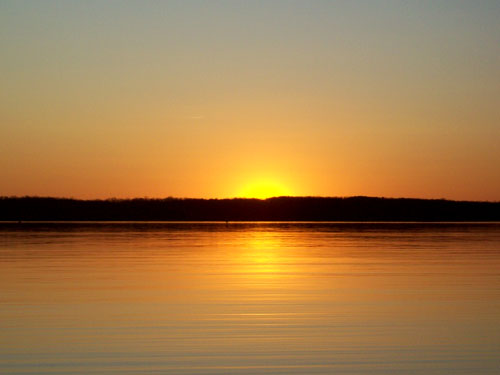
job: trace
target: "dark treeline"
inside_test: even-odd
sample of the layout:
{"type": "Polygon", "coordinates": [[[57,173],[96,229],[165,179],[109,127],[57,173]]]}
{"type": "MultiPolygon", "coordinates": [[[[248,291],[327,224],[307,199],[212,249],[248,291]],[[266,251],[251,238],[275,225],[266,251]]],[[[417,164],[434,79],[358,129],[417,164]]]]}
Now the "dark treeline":
{"type": "Polygon", "coordinates": [[[265,200],[251,199],[179,199],[175,198],[157,199],[130,199],[84,200],[61,198],[31,197],[0,197],[0,221],[120,221],[124,220],[137,221],[292,221],[500,221],[500,202],[479,202],[397,198],[350,197],[344,198],[302,197],[278,197],[265,200]]]}

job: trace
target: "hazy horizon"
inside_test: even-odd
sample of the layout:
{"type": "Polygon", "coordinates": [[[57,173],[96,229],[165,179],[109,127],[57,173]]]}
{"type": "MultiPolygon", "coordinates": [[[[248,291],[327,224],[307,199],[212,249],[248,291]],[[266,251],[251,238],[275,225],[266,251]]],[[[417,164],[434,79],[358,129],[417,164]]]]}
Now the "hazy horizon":
{"type": "Polygon", "coordinates": [[[49,199],[63,199],[88,201],[97,200],[134,200],[138,199],[153,200],[175,199],[180,200],[230,200],[237,199],[260,200],[267,200],[279,198],[310,198],[333,199],[364,198],[390,200],[406,199],[413,200],[444,200],[462,202],[475,202],[498,203],[500,200],[470,200],[450,199],[442,197],[431,198],[427,198],[407,196],[394,196],[396,197],[382,196],[354,195],[344,196],[331,196],[309,195],[284,195],[272,196],[264,198],[236,196],[222,197],[201,197],[179,196],[138,196],[118,197],[114,196],[104,197],[95,197],[81,198],[73,196],[26,195],[0,195],[0,199],[32,198],[49,199]]]}

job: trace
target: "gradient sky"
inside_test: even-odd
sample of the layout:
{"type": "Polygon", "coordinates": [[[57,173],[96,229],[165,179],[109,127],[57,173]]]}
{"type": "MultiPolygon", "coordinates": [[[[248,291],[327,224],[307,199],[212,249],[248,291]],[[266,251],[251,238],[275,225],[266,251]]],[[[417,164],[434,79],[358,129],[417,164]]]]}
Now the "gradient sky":
{"type": "Polygon", "coordinates": [[[211,197],[249,196],[261,189],[277,194],[339,196],[357,195],[485,200],[500,200],[500,1],[168,1],[0,1],[0,9],[0,195],[41,195],[93,198],[146,196],[211,197]]]}

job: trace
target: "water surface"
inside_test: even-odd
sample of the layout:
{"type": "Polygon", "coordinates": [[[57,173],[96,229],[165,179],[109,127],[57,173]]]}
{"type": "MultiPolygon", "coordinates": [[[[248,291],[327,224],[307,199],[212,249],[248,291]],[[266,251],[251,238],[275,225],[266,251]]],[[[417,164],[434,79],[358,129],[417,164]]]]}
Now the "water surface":
{"type": "Polygon", "coordinates": [[[240,223],[95,223],[3,223],[0,227],[0,373],[12,374],[406,374],[500,374],[500,224],[240,223]]]}

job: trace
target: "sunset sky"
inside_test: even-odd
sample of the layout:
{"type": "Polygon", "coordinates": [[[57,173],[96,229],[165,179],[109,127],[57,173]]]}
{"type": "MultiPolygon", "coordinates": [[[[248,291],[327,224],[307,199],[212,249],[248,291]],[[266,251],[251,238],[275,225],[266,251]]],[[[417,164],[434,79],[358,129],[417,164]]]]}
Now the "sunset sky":
{"type": "Polygon", "coordinates": [[[216,198],[241,196],[298,195],[344,196],[358,195],[500,201],[500,0],[468,1],[455,0],[417,1],[0,1],[0,195],[31,195],[88,198],[166,196],[216,198]]]}

